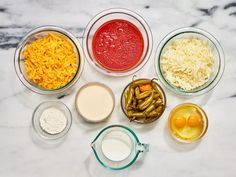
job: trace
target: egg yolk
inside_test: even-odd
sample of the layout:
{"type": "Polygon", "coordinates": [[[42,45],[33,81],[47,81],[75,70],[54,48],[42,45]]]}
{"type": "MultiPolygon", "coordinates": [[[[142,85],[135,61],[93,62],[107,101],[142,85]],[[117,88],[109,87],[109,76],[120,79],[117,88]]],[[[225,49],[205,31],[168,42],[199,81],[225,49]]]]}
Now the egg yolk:
{"type": "Polygon", "coordinates": [[[186,124],[186,119],[183,117],[177,117],[174,119],[174,123],[177,128],[183,128],[186,124]]]}
{"type": "Polygon", "coordinates": [[[197,116],[190,116],[188,119],[188,125],[191,127],[197,127],[199,123],[199,120],[197,116]]]}

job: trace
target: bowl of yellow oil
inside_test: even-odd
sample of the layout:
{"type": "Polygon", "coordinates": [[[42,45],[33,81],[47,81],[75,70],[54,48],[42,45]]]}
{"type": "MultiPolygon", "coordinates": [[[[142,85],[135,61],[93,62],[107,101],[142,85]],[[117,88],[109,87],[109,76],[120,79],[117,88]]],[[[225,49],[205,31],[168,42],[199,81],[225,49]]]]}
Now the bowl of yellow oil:
{"type": "Polygon", "coordinates": [[[208,120],[207,115],[203,109],[197,105],[196,104],[188,103],[182,103],[184,104],[177,105],[170,113],[168,121],[169,130],[171,135],[177,140],[184,143],[190,143],[195,142],[201,139],[205,134],[208,128],[208,120]]]}

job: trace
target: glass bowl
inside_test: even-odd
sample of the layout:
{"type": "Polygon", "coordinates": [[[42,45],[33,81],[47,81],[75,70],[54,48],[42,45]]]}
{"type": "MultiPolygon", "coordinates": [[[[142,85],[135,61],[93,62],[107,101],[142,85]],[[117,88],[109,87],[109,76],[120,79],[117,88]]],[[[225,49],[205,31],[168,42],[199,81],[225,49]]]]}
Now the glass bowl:
{"type": "Polygon", "coordinates": [[[68,107],[63,103],[59,101],[45,101],[47,102],[43,102],[36,107],[33,113],[32,118],[32,124],[33,128],[37,134],[41,137],[45,139],[52,140],[61,138],[65,136],[68,132],[71,126],[72,122],[72,115],[68,107]],[[59,133],[55,134],[51,134],[47,132],[44,130],[43,129],[40,124],[40,118],[42,114],[45,109],[52,108],[50,107],[54,107],[61,111],[65,116],[67,119],[67,124],[65,128],[59,133]]]}
{"type": "Polygon", "coordinates": [[[165,36],[163,40],[160,43],[157,49],[155,59],[155,69],[159,79],[168,89],[176,94],[184,96],[196,96],[204,94],[213,89],[217,84],[221,78],[223,74],[225,66],[225,62],[223,50],[221,46],[215,37],[206,31],[201,29],[191,27],[187,27],[185,28],[181,28],[171,32],[165,36]],[[213,67],[213,69],[209,79],[208,80],[205,84],[192,90],[188,91],[184,90],[185,89],[178,88],[169,82],[165,77],[162,70],[161,65],[161,58],[163,50],[167,47],[170,42],[176,39],[180,39],[184,37],[194,37],[207,41],[209,45],[212,50],[214,62],[213,67]]]}
{"type": "Polygon", "coordinates": [[[54,94],[58,94],[63,92],[73,86],[77,81],[81,75],[82,73],[84,64],[83,53],[82,49],[77,39],[71,33],[64,29],[56,26],[43,26],[36,28],[31,31],[21,40],[16,49],[14,59],[14,65],[16,73],[21,82],[29,89],[34,92],[40,94],[48,94],[46,95],[54,94]],[[74,46],[74,49],[77,55],[78,65],[78,67],[76,73],[72,79],[65,85],[59,88],[55,89],[45,89],[38,86],[27,77],[27,75],[25,65],[24,58],[22,54],[27,44],[29,44],[38,39],[41,38],[49,33],[57,34],[69,40],[68,41],[74,46]]]}
{"type": "Polygon", "coordinates": [[[155,121],[161,117],[165,110],[166,106],[166,96],[164,91],[160,85],[155,81],[154,81],[155,79],[138,79],[134,80],[127,85],[124,89],[121,96],[121,100],[120,101],[122,110],[125,115],[130,121],[134,121],[134,122],[142,124],[151,123],[155,121]],[[125,108],[125,93],[128,89],[131,84],[135,81],[139,81],[140,80],[150,80],[155,83],[163,99],[163,111],[158,116],[148,119],[139,119],[141,120],[137,119],[131,120],[129,117],[127,112],[125,108]]]}
{"type": "Polygon", "coordinates": [[[99,71],[102,73],[113,76],[123,76],[130,75],[136,72],[142,68],[148,60],[151,54],[153,42],[152,41],[152,35],[149,27],[146,22],[142,17],[135,13],[129,10],[125,9],[108,9],[96,15],[88,24],[85,30],[83,37],[83,48],[85,56],[88,62],[99,71]],[[137,27],[140,31],[142,35],[144,42],[144,48],[140,61],[134,66],[126,70],[118,71],[110,70],[104,67],[98,62],[96,60],[92,50],[92,45],[93,37],[96,31],[106,22],[111,20],[115,20],[116,19],[120,19],[128,21],[137,27]]]}
{"type": "Polygon", "coordinates": [[[199,106],[195,104],[191,103],[183,103],[178,105],[172,109],[169,115],[168,122],[168,128],[169,132],[173,138],[180,142],[185,143],[193,143],[198,141],[202,139],[202,138],[206,133],[208,129],[208,118],[206,112],[199,106]],[[203,123],[204,124],[203,127],[202,131],[197,138],[193,139],[184,139],[177,136],[171,129],[171,118],[175,112],[175,110],[176,110],[180,108],[184,106],[190,106],[198,110],[199,113],[201,114],[203,123]]]}

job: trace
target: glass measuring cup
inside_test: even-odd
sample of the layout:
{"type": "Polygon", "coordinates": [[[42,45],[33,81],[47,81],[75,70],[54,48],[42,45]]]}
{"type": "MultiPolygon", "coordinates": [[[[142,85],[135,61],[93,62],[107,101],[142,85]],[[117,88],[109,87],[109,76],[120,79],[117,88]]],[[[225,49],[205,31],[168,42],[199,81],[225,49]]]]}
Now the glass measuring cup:
{"type": "Polygon", "coordinates": [[[98,160],[100,164],[109,169],[114,170],[120,170],[126,168],[130,166],[135,162],[138,157],[140,153],[149,151],[149,144],[147,144],[141,143],[136,135],[132,130],[125,126],[121,125],[111,125],[101,130],[91,144],[91,146],[95,155],[96,159],[98,160]]]}

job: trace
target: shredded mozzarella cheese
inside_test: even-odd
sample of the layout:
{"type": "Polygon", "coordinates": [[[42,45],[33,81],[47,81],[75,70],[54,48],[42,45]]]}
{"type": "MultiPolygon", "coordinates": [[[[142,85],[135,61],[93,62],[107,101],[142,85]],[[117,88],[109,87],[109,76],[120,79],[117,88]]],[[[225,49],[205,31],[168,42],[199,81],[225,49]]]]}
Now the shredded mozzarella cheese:
{"type": "Polygon", "coordinates": [[[184,38],[178,39],[171,41],[169,45],[165,48],[163,53],[161,57],[161,68],[163,72],[164,77],[172,84],[177,87],[187,91],[192,90],[199,87],[203,85],[207,82],[211,75],[214,62],[213,57],[212,51],[207,41],[192,37],[187,37],[189,38],[184,38]]]}

